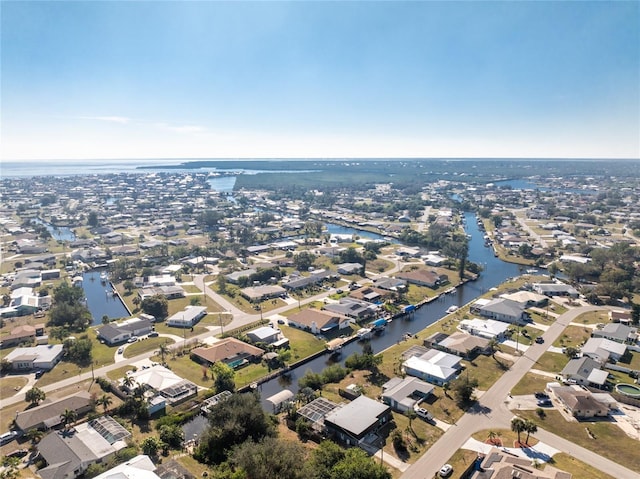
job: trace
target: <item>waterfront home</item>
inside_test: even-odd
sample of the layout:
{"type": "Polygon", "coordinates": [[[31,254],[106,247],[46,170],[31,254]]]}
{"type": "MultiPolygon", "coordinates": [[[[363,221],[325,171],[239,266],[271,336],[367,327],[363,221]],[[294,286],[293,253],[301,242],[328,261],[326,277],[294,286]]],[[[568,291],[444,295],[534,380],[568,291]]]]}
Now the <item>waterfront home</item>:
{"type": "Polygon", "coordinates": [[[435,387],[415,377],[407,377],[403,379],[398,377],[394,377],[382,385],[382,399],[384,403],[389,405],[395,410],[403,413],[408,410],[414,408],[420,402],[431,394],[435,387]]]}
{"type": "Polygon", "coordinates": [[[325,416],[324,420],[324,424],[329,434],[334,436],[341,442],[347,445],[360,445],[364,443],[366,439],[376,435],[377,431],[392,419],[391,407],[382,403],[361,395],[349,403],[340,407],[334,409],[325,416]]]}
{"type": "Polygon", "coordinates": [[[341,329],[346,328],[351,324],[352,320],[341,315],[327,311],[322,311],[309,308],[296,313],[288,317],[288,325],[309,331],[314,334],[318,334],[329,331],[335,328],[341,329]]]}
{"type": "Polygon", "coordinates": [[[166,320],[166,324],[173,327],[190,328],[199,322],[203,317],[207,315],[207,307],[192,305],[186,307],[183,311],[177,312],[166,320]]]}
{"type": "Polygon", "coordinates": [[[525,312],[525,308],[523,304],[512,300],[501,298],[497,298],[486,302],[482,302],[478,301],[472,306],[472,310],[476,311],[481,315],[488,318],[513,324],[525,324],[528,317],[525,312]]]}
{"type": "MultiPolygon", "coordinates": [[[[144,368],[128,374],[128,376],[133,382],[133,386],[129,389],[134,391],[136,387],[141,386],[145,391],[145,398],[151,399],[157,396],[161,396],[165,402],[171,405],[176,405],[184,401],[193,397],[197,394],[198,388],[195,384],[179,376],[170,370],[163,366],[157,364],[149,368],[144,368]]],[[[158,408],[162,406],[159,401],[154,401],[158,408]]],[[[154,413],[151,406],[149,413],[154,413]]]]}
{"type": "Polygon", "coordinates": [[[534,283],[532,286],[533,291],[543,295],[551,297],[558,296],[566,296],[574,298],[578,298],[579,294],[577,290],[571,286],[563,283],[534,283]]]}
{"type": "Polygon", "coordinates": [[[473,319],[464,319],[459,322],[458,329],[471,335],[489,339],[495,338],[499,340],[504,339],[506,332],[510,326],[507,323],[491,319],[471,318],[473,319]]]}
{"type": "Polygon", "coordinates": [[[424,341],[424,345],[428,347],[463,357],[468,360],[475,357],[479,354],[489,354],[489,339],[460,332],[456,332],[450,335],[442,333],[435,333],[424,341]]]}
{"type": "Polygon", "coordinates": [[[446,274],[440,274],[433,270],[417,269],[415,270],[407,271],[396,273],[395,277],[406,281],[406,282],[420,286],[424,286],[432,288],[436,288],[450,281],[446,274]]]}
{"type": "Polygon", "coordinates": [[[323,310],[324,310],[350,318],[352,318],[358,321],[377,316],[380,309],[380,307],[369,302],[349,297],[345,297],[340,299],[338,303],[328,303],[323,306],[323,310]]]}
{"type": "Polygon", "coordinates": [[[217,361],[221,361],[234,368],[247,363],[258,359],[264,354],[263,350],[255,346],[251,345],[232,337],[221,339],[209,347],[198,347],[191,351],[191,355],[192,359],[198,362],[209,366],[213,364],[217,361]]]}
{"type": "Polygon", "coordinates": [[[40,345],[32,347],[17,348],[9,353],[4,359],[11,364],[12,370],[21,372],[33,370],[51,370],[61,359],[63,355],[63,345],[58,344],[54,345],[40,345]]]}
{"type": "Polygon", "coordinates": [[[263,326],[250,331],[245,334],[253,343],[259,343],[272,344],[278,341],[281,334],[280,330],[274,328],[270,326],[263,326]]]}

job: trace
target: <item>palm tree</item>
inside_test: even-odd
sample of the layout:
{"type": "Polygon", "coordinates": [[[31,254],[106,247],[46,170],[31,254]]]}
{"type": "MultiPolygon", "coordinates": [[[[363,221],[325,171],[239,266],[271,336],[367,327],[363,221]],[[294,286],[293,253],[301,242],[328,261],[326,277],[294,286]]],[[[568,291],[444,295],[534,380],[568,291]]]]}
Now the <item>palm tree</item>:
{"type": "Polygon", "coordinates": [[[96,402],[98,403],[96,404],[102,405],[104,409],[105,414],[113,401],[111,397],[107,394],[103,394],[96,402]]]}
{"type": "Polygon", "coordinates": [[[447,382],[442,385],[442,387],[443,391],[446,397],[450,397],[448,393],[449,389],[450,391],[450,386],[449,382],[447,382]]]}
{"type": "Polygon", "coordinates": [[[489,442],[493,444],[494,441],[497,436],[497,433],[492,430],[490,430],[488,434],[488,438],[489,442]]]}
{"type": "Polygon", "coordinates": [[[517,433],[517,438],[519,444],[520,442],[520,438],[521,432],[525,431],[525,421],[518,417],[516,417],[512,419],[511,424],[511,429],[512,431],[517,433]]]}
{"type": "Polygon", "coordinates": [[[67,426],[74,423],[73,422],[77,419],[77,414],[74,410],[66,409],[65,409],[63,413],[60,416],[61,421],[64,426],[65,430],[68,430],[67,426]]]}
{"type": "Polygon", "coordinates": [[[404,414],[409,420],[409,431],[410,429],[413,433],[412,425],[412,421],[417,417],[417,412],[411,407],[406,410],[404,414]]]}
{"type": "Polygon", "coordinates": [[[122,385],[126,387],[126,388],[130,390],[134,385],[135,384],[135,380],[130,376],[129,375],[125,375],[122,381],[122,385]]]}
{"type": "Polygon", "coordinates": [[[528,446],[528,440],[531,433],[535,434],[537,431],[537,426],[534,422],[530,420],[526,420],[525,422],[525,426],[524,430],[527,434],[525,441],[525,442],[528,446]]]}
{"type": "Polygon", "coordinates": [[[159,355],[160,353],[162,365],[163,364],[165,363],[165,356],[169,351],[169,349],[166,343],[162,343],[164,344],[160,344],[158,352],[159,355]]]}

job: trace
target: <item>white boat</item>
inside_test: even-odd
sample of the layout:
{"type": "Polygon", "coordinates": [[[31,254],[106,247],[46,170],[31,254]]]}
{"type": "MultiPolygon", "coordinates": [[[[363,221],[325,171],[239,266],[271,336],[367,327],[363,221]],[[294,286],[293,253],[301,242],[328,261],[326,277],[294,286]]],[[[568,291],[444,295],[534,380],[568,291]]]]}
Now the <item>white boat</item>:
{"type": "Polygon", "coordinates": [[[457,306],[453,305],[446,310],[446,312],[450,314],[451,313],[455,312],[458,308],[457,306]]]}
{"type": "Polygon", "coordinates": [[[108,278],[107,274],[104,270],[100,275],[100,279],[102,283],[106,283],[108,278]]]}
{"type": "Polygon", "coordinates": [[[372,334],[372,330],[369,328],[361,328],[356,332],[356,336],[357,336],[359,340],[363,340],[370,339],[372,334]]]}

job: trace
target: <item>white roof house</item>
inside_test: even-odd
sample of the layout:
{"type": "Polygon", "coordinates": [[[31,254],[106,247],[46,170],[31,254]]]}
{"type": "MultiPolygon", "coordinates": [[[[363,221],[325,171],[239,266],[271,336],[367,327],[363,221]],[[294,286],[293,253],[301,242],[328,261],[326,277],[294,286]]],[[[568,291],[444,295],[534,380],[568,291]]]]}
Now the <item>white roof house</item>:
{"type": "Polygon", "coordinates": [[[160,477],[155,473],[156,467],[149,457],[145,455],[139,455],[126,462],[121,464],[95,477],[94,479],[160,479],[160,477]]]}
{"type": "Polygon", "coordinates": [[[596,337],[591,337],[584,345],[581,349],[583,356],[588,356],[599,361],[599,362],[604,363],[611,359],[616,361],[626,352],[626,344],[621,343],[604,338],[596,337]]]}
{"type": "Polygon", "coordinates": [[[188,306],[182,311],[176,313],[168,318],[166,322],[168,326],[181,327],[185,328],[194,326],[197,322],[207,314],[207,308],[203,306],[199,306],[191,305],[193,306],[188,306]]]}
{"type": "Polygon", "coordinates": [[[408,375],[414,376],[437,385],[441,385],[453,379],[461,368],[460,363],[461,357],[448,353],[432,349],[420,356],[412,356],[403,362],[403,368],[408,375]]]}
{"type": "Polygon", "coordinates": [[[25,370],[38,369],[49,370],[53,368],[62,357],[63,353],[63,345],[58,344],[56,345],[42,345],[33,347],[17,348],[8,354],[5,359],[11,363],[14,370],[25,370]]]}
{"type": "Polygon", "coordinates": [[[509,324],[507,323],[490,319],[484,319],[475,318],[471,319],[464,319],[460,321],[458,328],[459,329],[469,334],[478,336],[489,339],[502,336],[509,329],[509,324]]]}

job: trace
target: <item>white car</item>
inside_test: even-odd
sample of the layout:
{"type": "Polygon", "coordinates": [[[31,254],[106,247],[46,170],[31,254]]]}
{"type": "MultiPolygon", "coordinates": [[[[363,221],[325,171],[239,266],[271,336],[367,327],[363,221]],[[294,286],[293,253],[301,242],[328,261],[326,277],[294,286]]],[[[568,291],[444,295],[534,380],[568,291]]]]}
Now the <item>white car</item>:
{"type": "Polygon", "coordinates": [[[122,348],[121,346],[117,351],[118,354],[122,354],[124,350],[123,346],[122,348]]]}
{"type": "Polygon", "coordinates": [[[443,465],[439,472],[440,477],[447,477],[453,472],[453,468],[450,464],[447,464],[443,465]]]}
{"type": "Polygon", "coordinates": [[[138,341],[138,337],[137,336],[133,336],[131,337],[126,341],[129,343],[134,343],[138,341]]]}
{"type": "Polygon", "coordinates": [[[419,407],[421,408],[416,408],[415,411],[418,416],[426,420],[430,420],[434,417],[424,408],[419,407]]]}

